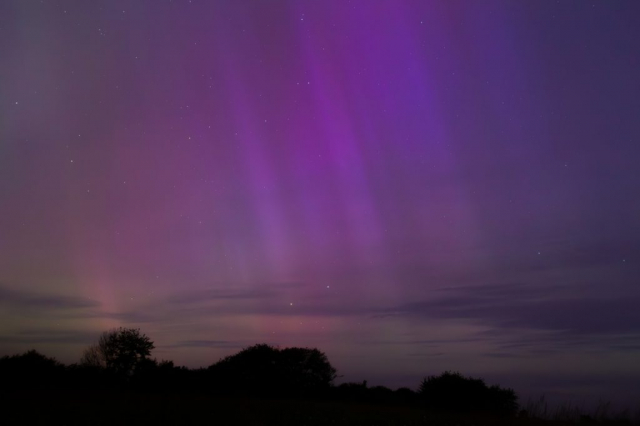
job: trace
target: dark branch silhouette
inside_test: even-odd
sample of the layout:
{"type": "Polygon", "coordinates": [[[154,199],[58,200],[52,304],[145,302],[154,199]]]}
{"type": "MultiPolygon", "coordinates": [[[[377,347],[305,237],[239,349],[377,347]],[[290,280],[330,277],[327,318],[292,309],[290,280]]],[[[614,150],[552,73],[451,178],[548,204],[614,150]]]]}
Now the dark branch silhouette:
{"type": "Polygon", "coordinates": [[[145,335],[140,333],[140,329],[120,328],[104,332],[100,337],[97,344],[89,346],[84,352],[80,362],[83,366],[105,368],[120,374],[129,375],[137,368],[147,360],[154,346],[153,342],[145,335]]]}

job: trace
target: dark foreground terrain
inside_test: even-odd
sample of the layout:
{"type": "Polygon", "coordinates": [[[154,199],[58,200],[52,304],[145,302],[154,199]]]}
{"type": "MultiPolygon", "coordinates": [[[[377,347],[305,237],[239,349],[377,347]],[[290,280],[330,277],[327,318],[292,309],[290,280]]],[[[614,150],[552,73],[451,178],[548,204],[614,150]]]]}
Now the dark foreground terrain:
{"type": "Polygon", "coordinates": [[[171,395],[103,392],[57,392],[43,391],[33,392],[22,391],[2,395],[3,414],[0,424],[9,425],[214,425],[366,425],[452,425],[552,425],[575,424],[631,424],[623,421],[609,421],[605,422],[586,419],[570,422],[548,421],[538,419],[518,417],[494,417],[482,415],[463,415],[431,413],[418,407],[380,405],[330,401],[249,399],[208,396],[195,396],[184,394],[171,395]]]}
{"type": "Polygon", "coordinates": [[[65,365],[34,350],[22,354],[0,357],[0,426],[9,425],[259,425],[405,425],[462,426],[501,425],[630,424],[639,417],[628,412],[611,416],[608,404],[588,415],[569,405],[550,411],[544,399],[521,405],[514,391],[454,372],[425,377],[417,390],[402,388],[394,390],[381,386],[369,387],[366,382],[334,384],[336,373],[324,353],[314,348],[278,348],[263,344],[254,345],[218,361],[207,368],[191,369],[176,366],[170,361],[158,361],[148,357],[154,344],[136,329],[120,329],[103,333],[98,344],[88,348],[80,364],[65,365]]]}

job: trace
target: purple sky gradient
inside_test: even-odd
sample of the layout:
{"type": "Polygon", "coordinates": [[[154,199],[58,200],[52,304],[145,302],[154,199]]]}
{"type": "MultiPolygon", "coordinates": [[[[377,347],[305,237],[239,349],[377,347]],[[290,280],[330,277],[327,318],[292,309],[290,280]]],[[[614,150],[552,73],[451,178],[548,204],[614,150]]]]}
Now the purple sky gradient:
{"type": "Polygon", "coordinates": [[[139,327],[156,342],[155,356],[193,367],[205,366],[254,342],[317,347],[326,352],[345,380],[416,388],[422,376],[450,369],[512,387],[524,396],[540,393],[579,401],[602,397],[640,401],[640,116],[640,3],[629,1],[402,1],[6,0],[0,5],[0,356],[33,348],[73,363],[102,330],[118,326],[139,327]]]}

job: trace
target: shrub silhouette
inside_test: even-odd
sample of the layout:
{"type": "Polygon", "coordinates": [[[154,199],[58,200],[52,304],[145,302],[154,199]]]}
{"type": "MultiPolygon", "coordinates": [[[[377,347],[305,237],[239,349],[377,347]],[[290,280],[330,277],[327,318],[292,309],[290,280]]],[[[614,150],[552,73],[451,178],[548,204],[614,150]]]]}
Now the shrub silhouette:
{"type": "Polygon", "coordinates": [[[210,367],[208,371],[214,384],[219,392],[238,394],[291,396],[316,394],[329,388],[336,376],[336,372],[327,359],[326,355],[317,349],[297,348],[278,349],[265,344],[258,344],[245,349],[234,355],[228,356],[210,367]]]}
{"type": "Polygon", "coordinates": [[[415,405],[416,401],[416,393],[412,390],[408,388],[402,388],[395,390],[382,386],[378,386],[368,387],[366,381],[357,383],[351,382],[343,383],[333,388],[332,393],[333,397],[337,400],[378,405],[415,405]]]}
{"type": "Polygon", "coordinates": [[[53,358],[46,357],[33,349],[20,355],[6,356],[0,358],[0,377],[4,387],[8,387],[24,389],[43,388],[50,388],[59,385],[64,378],[65,366],[53,358]]]}
{"type": "Polygon", "coordinates": [[[135,369],[147,365],[151,350],[154,349],[154,343],[145,335],[140,333],[140,329],[122,328],[114,329],[102,333],[97,344],[91,345],[85,350],[81,359],[81,365],[88,367],[103,368],[122,375],[131,375],[135,369]]]}
{"type": "Polygon", "coordinates": [[[484,412],[496,414],[515,414],[518,408],[517,397],[514,391],[510,389],[504,389],[497,386],[488,387],[483,380],[465,377],[456,372],[446,372],[438,376],[431,376],[424,379],[419,389],[419,394],[425,406],[430,409],[459,412],[484,412]]]}

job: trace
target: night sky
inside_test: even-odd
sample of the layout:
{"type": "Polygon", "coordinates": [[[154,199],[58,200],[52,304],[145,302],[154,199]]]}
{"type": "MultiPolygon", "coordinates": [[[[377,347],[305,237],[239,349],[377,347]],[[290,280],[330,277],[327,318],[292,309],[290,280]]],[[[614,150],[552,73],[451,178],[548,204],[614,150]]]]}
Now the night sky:
{"type": "Polygon", "coordinates": [[[325,0],[321,1],[89,0],[1,0],[0,9],[0,356],[33,348],[71,364],[104,330],[120,326],[139,328],[157,343],[153,356],[192,367],[208,365],[253,343],[316,347],[324,351],[345,380],[415,388],[422,377],[449,369],[514,388],[523,396],[541,394],[580,401],[592,398],[638,399],[640,392],[640,13],[640,1],[527,1],[325,0]]]}

